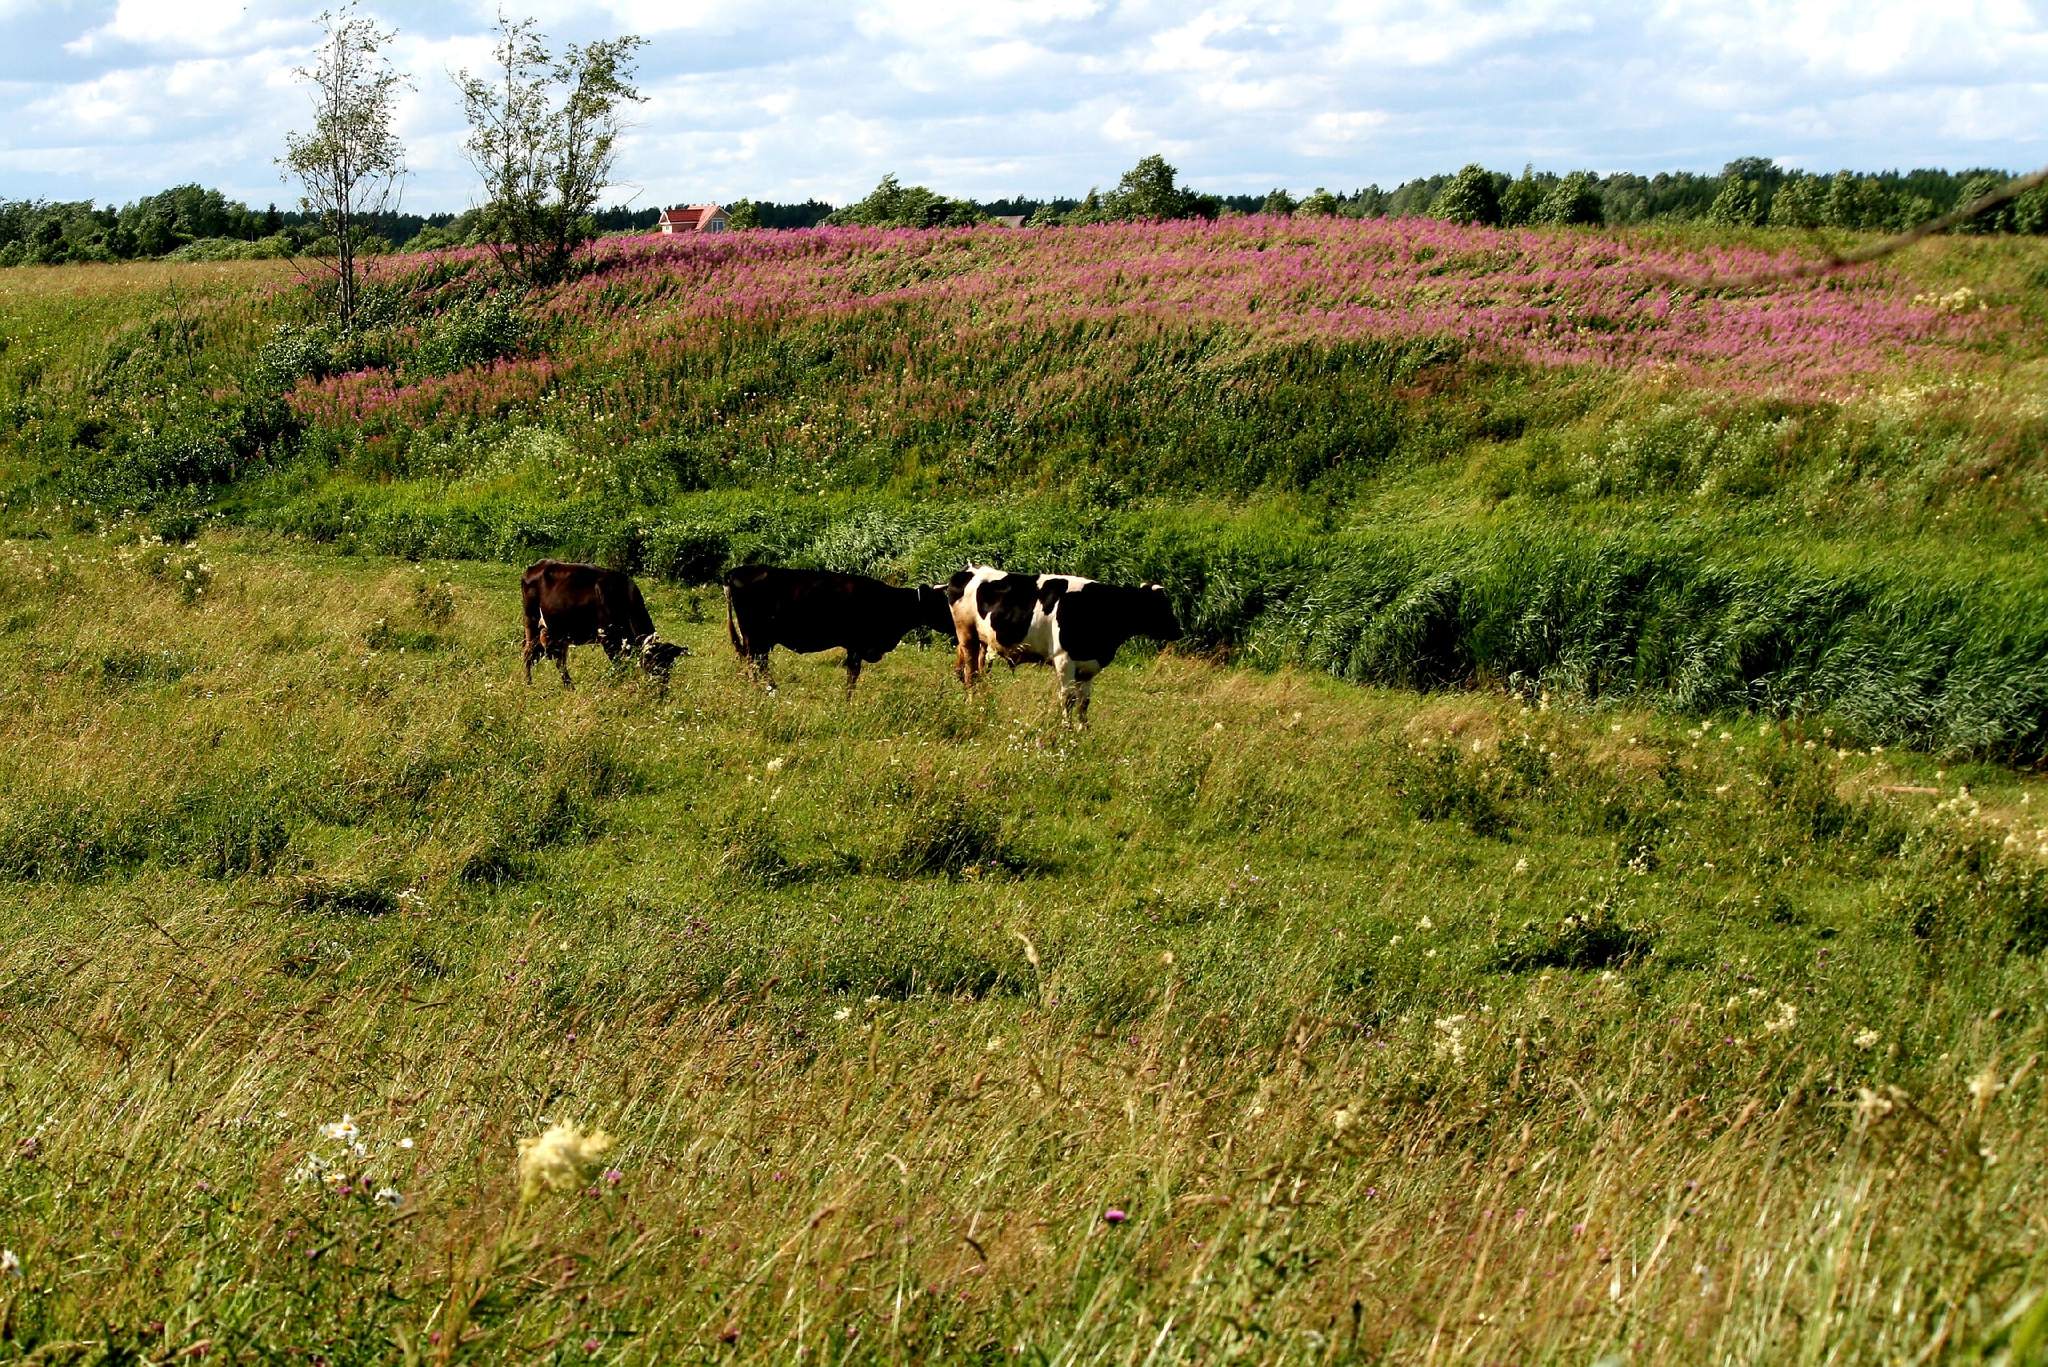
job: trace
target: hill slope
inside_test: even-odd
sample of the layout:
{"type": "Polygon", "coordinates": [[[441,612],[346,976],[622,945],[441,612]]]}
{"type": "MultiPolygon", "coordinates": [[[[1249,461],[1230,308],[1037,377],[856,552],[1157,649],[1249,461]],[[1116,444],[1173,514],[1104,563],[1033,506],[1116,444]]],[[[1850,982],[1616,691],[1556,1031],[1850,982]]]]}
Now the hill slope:
{"type": "Polygon", "coordinates": [[[0,296],[14,344],[0,354],[0,398],[19,421],[0,443],[13,527],[55,529],[138,510],[175,537],[213,516],[385,554],[525,559],[555,551],[695,583],[744,558],[788,559],[933,579],[968,557],[1168,582],[1203,648],[1314,665],[1354,680],[1635,696],[1680,710],[1826,716],[1862,740],[2033,764],[2048,756],[2048,587],[2042,561],[2048,247],[2032,241],[1946,241],[1853,275],[1787,282],[1769,278],[1804,249],[1787,237],[1462,229],[1420,222],[1252,220],[1063,231],[835,232],[600,242],[560,289],[525,299],[499,293],[482,253],[410,258],[391,264],[361,335],[340,340],[320,325],[317,296],[249,266],[4,273],[0,296]]]}

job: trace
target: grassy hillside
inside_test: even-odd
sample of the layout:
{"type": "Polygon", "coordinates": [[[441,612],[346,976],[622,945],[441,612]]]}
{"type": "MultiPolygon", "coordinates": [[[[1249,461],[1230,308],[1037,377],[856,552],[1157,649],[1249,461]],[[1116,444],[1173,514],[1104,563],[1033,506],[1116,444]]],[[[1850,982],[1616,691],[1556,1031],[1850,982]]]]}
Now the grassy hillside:
{"type": "Polygon", "coordinates": [[[2047,258],[2032,241],[1942,241],[1848,278],[1769,283],[1797,240],[1252,221],[1075,232],[827,233],[603,246],[556,292],[502,296],[474,255],[393,262],[358,337],[332,335],[313,290],[276,263],[0,271],[0,1359],[90,1362],[1263,1361],[2031,1361],[2048,1339],[2042,961],[2048,930],[2048,586],[2041,566],[2047,258]],[[771,699],[732,660],[711,580],[749,558],[935,579],[969,557],[1169,583],[1190,639],[1106,671],[1088,733],[1062,731],[1048,676],[1025,670],[963,698],[944,649],[906,645],[842,700],[836,661],[780,658],[771,699]],[[576,690],[520,682],[514,566],[553,551],[636,568],[662,631],[694,646],[667,695],[578,651],[576,690]],[[519,1145],[566,1121],[613,1142],[528,1190],[519,1145]]]}
{"type": "Polygon", "coordinates": [[[1291,660],[1359,681],[1635,697],[1673,709],[1824,718],[1858,740],[2035,765],[2048,755],[2048,615],[2042,564],[2048,247],[2025,240],[1945,240],[1856,274],[1789,283],[1769,277],[1813,248],[1789,236],[1464,230],[1431,223],[1257,220],[1040,232],[742,234],[706,241],[607,240],[559,290],[519,300],[498,292],[481,253],[403,259],[388,266],[362,335],[339,340],[320,324],[319,299],[268,264],[0,272],[0,401],[17,421],[0,439],[7,525],[17,532],[93,530],[130,511],[177,540],[216,518],[379,554],[525,560],[546,551],[596,558],[690,584],[752,556],[934,578],[970,557],[1168,582],[1201,647],[1266,665],[1291,660]]]}
{"type": "Polygon", "coordinates": [[[1824,728],[1357,687],[1286,667],[1264,675],[1140,651],[1102,676],[1091,733],[1063,733],[1045,673],[1000,674],[984,700],[959,697],[945,651],[905,647],[869,673],[847,706],[832,661],[778,659],[778,698],[744,682],[707,593],[654,585],[657,622],[697,648],[666,696],[578,651],[576,691],[519,682],[512,576],[503,567],[332,556],[238,532],[160,546],[130,526],[0,547],[0,1237],[21,1275],[0,1275],[0,1352],[45,1361],[385,1361],[1192,1360],[1901,1360],[2037,1344],[2043,1291],[2042,946],[2048,942],[2048,786],[1995,769],[1851,747],[1824,728]],[[519,1199],[515,1143],[567,1119],[617,1137],[571,1192],[519,1199]],[[321,1133],[349,1116],[363,1153],[321,1133]]]}

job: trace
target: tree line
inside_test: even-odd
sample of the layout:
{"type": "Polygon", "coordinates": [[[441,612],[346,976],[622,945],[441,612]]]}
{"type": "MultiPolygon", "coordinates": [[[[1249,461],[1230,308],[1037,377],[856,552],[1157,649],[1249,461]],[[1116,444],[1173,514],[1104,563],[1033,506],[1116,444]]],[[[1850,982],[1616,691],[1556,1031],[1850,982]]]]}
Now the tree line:
{"type": "MultiPolygon", "coordinates": [[[[1253,213],[1323,215],[1363,218],[1437,216],[1508,226],[1549,223],[1625,225],[1682,222],[1878,231],[1896,230],[1948,211],[2006,181],[2005,173],[1989,169],[1813,173],[1780,167],[1765,158],[1745,158],[1716,173],[1599,174],[1523,171],[1519,178],[1480,168],[1343,192],[1202,195],[1174,184],[1172,197],[1152,193],[987,199],[953,198],[888,177],[865,199],[841,206],[813,198],[801,201],[740,200],[728,206],[734,227],[796,230],[830,222],[923,227],[1015,216],[1035,224],[1091,222],[1138,216],[1213,217],[1253,213]]],[[[325,236],[317,214],[272,203],[260,209],[228,199],[220,191],[187,183],[117,207],[85,201],[0,200],[0,266],[161,258],[214,259],[318,254],[325,236]]],[[[386,210],[362,221],[364,252],[429,250],[482,243],[489,215],[474,207],[461,213],[386,210]]],[[[1971,232],[2048,234],[2048,192],[2037,189],[1972,221],[1971,232]]],[[[590,227],[597,234],[650,232],[660,210],[621,204],[592,210],[590,227]]]]}

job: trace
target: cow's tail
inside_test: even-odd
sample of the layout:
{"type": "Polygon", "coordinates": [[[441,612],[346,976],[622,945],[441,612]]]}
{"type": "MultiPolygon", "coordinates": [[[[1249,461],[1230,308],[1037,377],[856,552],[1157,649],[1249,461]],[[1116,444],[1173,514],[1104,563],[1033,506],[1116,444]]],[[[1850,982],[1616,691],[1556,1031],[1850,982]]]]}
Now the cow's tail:
{"type": "Polygon", "coordinates": [[[738,625],[734,603],[734,594],[732,585],[728,583],[723,587],[727,609],[729,638],[737,654],[746,659],[750,653],[743,633],[738,625]]]}
{"type": "Polygon", "coordinates": [[[530,581],[522,583],[522,601],[525,623],[528,646],[544,646],[546,626],[541,610],[541,594],[538,586],[530,581]]]}

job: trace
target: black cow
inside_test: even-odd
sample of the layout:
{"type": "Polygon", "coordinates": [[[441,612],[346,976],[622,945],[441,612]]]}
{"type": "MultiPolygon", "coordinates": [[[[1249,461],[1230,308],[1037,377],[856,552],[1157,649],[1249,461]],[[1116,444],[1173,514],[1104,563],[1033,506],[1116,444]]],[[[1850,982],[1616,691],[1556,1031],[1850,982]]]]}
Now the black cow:
{"type": "Polygon", "coordinates": [[[848,696],[852,694],[863,664],[877,662],[913,630],[921,627],[944,633],[952,630],[951,607],[942,587],[895,587],[864,575],[751,565],[732,570],[724,579],[729,631],[734,649],[774,692],[767,668],[768,655],[778,645],[802,654],[843,647],[848,696]]]}
{"type": "Polygon", "coordinates": [[[527,682],[531,685],[534,660],[544,654],[555,660],[565,687],[572,686],[566,663],[569,646],[599,644],[614,662],[623,656],[637,659],[644,672],[665,684],[675,659],[689,653],[686,647],[657,640],[655,628],[637,584],[624,572],[591,565],[542,559],[525,570],[521,585],[525,624],[524,660],[527,682]]]}
{"type": "Polygon", "coordinates": [[[956,673],[970,689],[986,670],[986,654],[992,651],[1013,666],[1021,662],[1044,662],[1055,668],[1063,714],[1085,725],[1093,676],[1109,664],[1125,642],[1138,635],[1165,642],[1180,638],[1181,629],[1162,585],[1123,588],[1075,576],[1012,574],[986,566],[972,566],[954,575],[947,586],[957,643],[956,673]]]}

